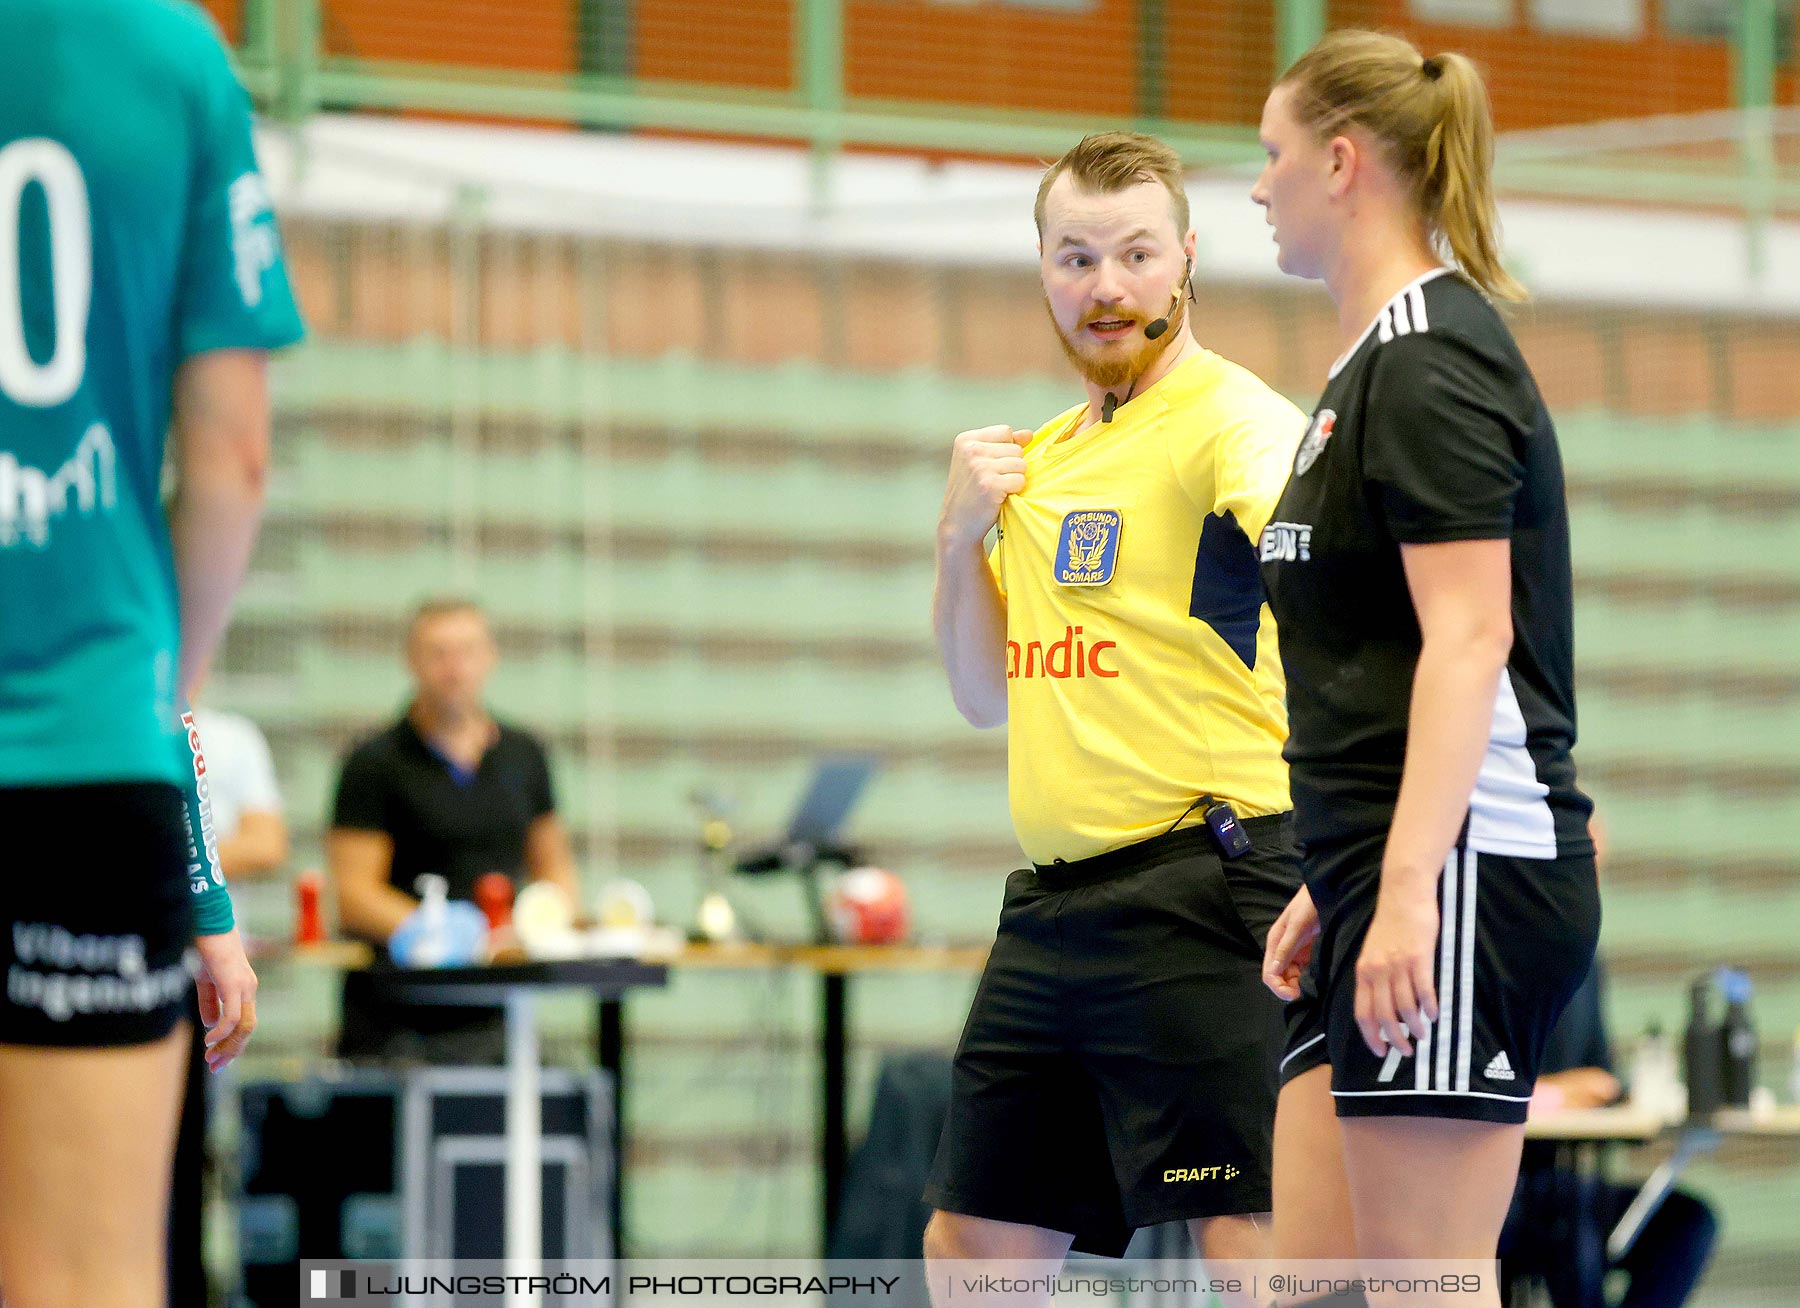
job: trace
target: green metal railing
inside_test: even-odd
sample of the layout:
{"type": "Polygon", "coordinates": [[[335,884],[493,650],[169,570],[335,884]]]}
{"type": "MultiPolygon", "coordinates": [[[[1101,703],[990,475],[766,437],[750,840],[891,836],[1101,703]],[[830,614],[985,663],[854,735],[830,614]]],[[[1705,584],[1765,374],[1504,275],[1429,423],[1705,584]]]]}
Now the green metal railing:
{"type": "MultiPolygon", "coordinates": [[[[847,96],[844,89],[843,0],[796,0],[793,91],[766,91],[592,72],[559,75],[488,69],[472,69],[331,55],[324,50],[320,0],[248,0],[239,58],[245,84],[261,108],[281,119],[297,122],[321,107],[400,109],[562,121],[595,128],[648,129],[803,141],[827,156],[848,144],[994,156],[1056,156],[1083,133],[1115,126],[1155,131],[1195,165],[1241,163],[1256,156],[1254,132],[1243,126],[1219,126],[1148,116],[1109,122],[1087,115],[1005,111],[847,96]]],[[[1280,0],[1282,11],[1295,10],[1294,39],[1323,29],[1323,0],[1280,0]]]]}
{"type": "MultiPolygon", "coordinates": [[[[559,75],[358,58],[327,52],[321,17],[324,0],[247,0],[240,58],[246,85],[265,112],[294,123],[320,108],[410,109],[492,117],[563,121],[594,128],[662,130],[803,142],[812,149],[821,184],[835,154],[848,145],[1009,157],[1054,157],[1086,131],[1129,127],[1156,133],[1195,167],[1251,165],[1261,157],[1249,126],[1201,123],[1166,117],[1160,41],[1167,0],[1139,0],[1141,114],[1111,121],[1088,115],[996,110],[851,96],[844,87],[844,0],[795,0],[792,90],[727,88],[593,70],[559,75]]],[[[1775,145],[1773,101],[1778,57],[1777,0],[1740,0],[1732,41],[1736,109],[1734,158],[1717,166],[1656,160],[1653,165],[1595,161],[1588,151],[1501,150],[1500,181],[1507,189],[1571,197],[1738,208],[1753,222],[1753,259],[1761,264],[1761,226],[1775,211],[1800,209],[1800,171],[1780,166],[1775,145]]],[[[1327,0],[1275,0],[1274,77],[1327,28],[1327,0]]]]}
{"type": "Polygon", "coordinates": [[[1738,106],[1744,114],[1744,129],[1739,142],[1741,171],[1745,181],[1744,205],[1748,217],[1746,257],[1752,277],[1759,277],[1767,270],[1767,224],[1780,198],[1781,185],[1774,142],[1775,75],[1779,54],[1777,41],[1778,21],[1776,0],[1740,0],[1733,45],[1735,90],[1738,106]]]}

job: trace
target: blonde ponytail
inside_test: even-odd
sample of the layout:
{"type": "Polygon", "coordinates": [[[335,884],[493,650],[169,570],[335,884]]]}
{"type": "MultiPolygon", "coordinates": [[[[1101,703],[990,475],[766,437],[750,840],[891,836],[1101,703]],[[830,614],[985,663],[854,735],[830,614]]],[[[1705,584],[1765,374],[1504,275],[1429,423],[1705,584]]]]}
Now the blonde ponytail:
{"type": "Polygon", "coordinates": [[[1412,190],[1415,207],[1431,242],[1480,288],[1495,299],[1524,300],[1527,292],[1503,267],[1492,181],[1494,138],[1488,95],[1479,71],[1467,57],[1450,52],[1425,59],[1407,40],[1386,33],[1348,29],[1328,34],[1285,73],[1279,84],[1292,88],[1296,116],[1326,139],[1355,122],[1386,146],[1391,165],[1412,190]]]}
{"type": "Polygon", "coordinates": [[[1429,227],[1440,237],[1463,272],[1493,298],[1511,301],[1527,299],[1525,288],[1504,268],[1500,251],[1498,218],[1492,183],[1494,140],[1489,102],[1483,79],[1472,61],[1458,53],[1445,53],[1422,62],[1422,73],[1435,84],[1442,111],[1428,138],[1419,194],[1429,227]]]}

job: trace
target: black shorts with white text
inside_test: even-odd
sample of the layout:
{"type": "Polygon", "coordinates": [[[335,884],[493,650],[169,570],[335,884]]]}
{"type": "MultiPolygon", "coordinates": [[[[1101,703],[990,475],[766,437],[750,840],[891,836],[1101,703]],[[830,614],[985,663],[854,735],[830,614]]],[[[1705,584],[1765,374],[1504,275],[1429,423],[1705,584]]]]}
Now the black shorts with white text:
{"type": "Polygon", "coordinates": [[[165,1037],[189,1008],[194,912],[189,884],[184,800],[177,786],[146,782],[0,788],[0,824],[11,855],[4,907],[0,912],[0,970],[6,980],[0,1002],[0,1043],[31,1046],[96,1047],[137,1045],[165,1037]]]}

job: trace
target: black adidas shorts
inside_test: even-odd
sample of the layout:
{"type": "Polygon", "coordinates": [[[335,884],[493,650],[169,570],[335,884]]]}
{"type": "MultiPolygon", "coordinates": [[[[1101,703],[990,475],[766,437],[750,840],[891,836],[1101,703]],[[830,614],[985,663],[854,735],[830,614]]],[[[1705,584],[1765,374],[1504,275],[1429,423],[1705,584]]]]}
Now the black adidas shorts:
{"type": "Polygon", "coordinates": [[[1356,960],[1374,913],[1385,835],[1322,850],[1306,849],[1306,877],[1321,918],[1321,932],[1297,999],[1287,1009],[1288,1040],[1281,1068],[1283,1082],[1328,1062],[1338,1116],[1410,1116],[1524,1123],[1543,1048],[1554,1023],[1590,968],[1599,932],[1600,904],[1592,856],[1545,860],[1453,850],[1439,881],[1440,938],[1433,972],[1440,1016],[1412,1056],[1371,1054],[1354,1021],[1356,960]]]}
{"type": "Polygon", "coordinates": [[[1271,1204],[1271,1146],[1282,1006],[1259,981],[1266,932],[1300,885],[1289,815],[1244,820],[1254,850],[1235,860],[1221,861],[1205,828],[1186,829],[1079,863],[1016,871],[1008,879],[997,937],[956,1054],[951,1105],[925,1200],[936,1209],[1073,1233],[1081,1251],[1118,1256],[1134,1228],[1179,1219],[1267,1211],[1271,1204]]]}
{"type": "Polygon", "coordinates": [[[192,979],[187,959],[194,936],[194,913],[187,873],[185,806],[178,787],[160,783],[108,783],[0,789],[0,832],[5,832],[11,872],[0,908],[0,969],[6,980],[0,1000],[0,1044],[75,1047],[124,1046],[151,1042],[167,1035],[191,1006],[192,979]]]}

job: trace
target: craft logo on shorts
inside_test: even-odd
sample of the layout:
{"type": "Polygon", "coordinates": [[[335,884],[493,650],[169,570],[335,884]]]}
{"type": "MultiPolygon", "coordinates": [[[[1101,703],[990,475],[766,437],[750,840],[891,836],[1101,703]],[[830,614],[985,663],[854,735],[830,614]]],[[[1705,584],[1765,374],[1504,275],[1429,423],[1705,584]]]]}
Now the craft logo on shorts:
{"type": "Polygon", "coordinates": [[[1294,476],[1303,476],[1313,465],[1321,454],[1332,435],[1337,414],[1331,409],[1320,409],[1314,416],[1296,454],[1294,469],[1294,476]]]}
{"type": "Polygon", "coordinates": [[[1239,1170],[1233,1165],[1227,1165],[1198,1168],[1176,1168],[1164,1170],[1163,1179],[1164,1183],[1190,1182],[1216,1180],[1234,1180],[1239,1174],[1239,1170]]]}
{"type": "Polygon", "coordinates": [[[1117,510],[1083,510],[1066,514],[1062,520],[1054,567],[1056,582],[1066,586],[1101,586],[1111,582],[1116,568],[1123,515],[1117,510]]]}

